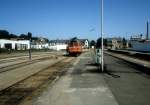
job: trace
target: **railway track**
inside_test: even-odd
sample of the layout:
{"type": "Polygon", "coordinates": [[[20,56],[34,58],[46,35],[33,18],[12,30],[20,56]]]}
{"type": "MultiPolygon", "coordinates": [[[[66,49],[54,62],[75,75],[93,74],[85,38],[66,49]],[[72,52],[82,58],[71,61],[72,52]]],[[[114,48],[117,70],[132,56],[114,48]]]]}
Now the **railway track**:
{"type": "Polygon", "coordinates": [[[43,60],[52,59],[56,58],[56,56],[58,57],[58,55],[55,55],[53,56],[45,56],[34,59],[31,61],[26,60],[18,62],[19,63],[12,63],[12,64],[0,67],[0,73],[5,72],[10,70],[14,70],[14,69],[22,67],[26,65],[30,65],[35,63],[40,62],[43,60]]]}
{"type": "Polygon", "coordinates": [[[17,105],[24,99],[28,96],[30,96],[30,100],[32,97],[32,93],[45,83],[48,81],[52,82],[56,77],[61,75],[65,73],[66,69],[65,68],[69,66],[70,66],[71,62],[76,58],[70,57],[69,58],[65,58],[50,66],[46,67],[38,72],[30,76],[25,79],[20,81],[13,85],[1,91],[0,92],[0,105],[17,105]]]}
{"type": "MultiPolygon", "coordinates": [[[[23,55],[25,56],[19,56],[6,58],[0,59],[0,64],[8,62],[13,62],[15,60],[24,60],[24,59],[28,60],[29,58],[29,56],[27,55],[23,55]]],[[[47,56],[51,55],[51,53],[49,54],[44,54],[32,55],[32,59],[40,56],[47,56]]],[[[57,54],[53,53],[52,55],[57,55],[58,56],[63,54],[57,54]]]]}
{"type": "MultiPolygon", "coordinates": [[[[20,53],[8,54],[1,54],[0,56],[0,60],[3,59],[8,59],[6,58],[10,59],[8,58],[14,58],[22,56],[20,57],[24,56],[25,57],[29,57],[29,56],[28,52],[24,53],[20,53]]],[[[50,54],[48,55],[53,54],[62,54],[58,52],[32,52],[33,57],[35,55],[39,55],[48,54],[46,55],[50,54]]]]}

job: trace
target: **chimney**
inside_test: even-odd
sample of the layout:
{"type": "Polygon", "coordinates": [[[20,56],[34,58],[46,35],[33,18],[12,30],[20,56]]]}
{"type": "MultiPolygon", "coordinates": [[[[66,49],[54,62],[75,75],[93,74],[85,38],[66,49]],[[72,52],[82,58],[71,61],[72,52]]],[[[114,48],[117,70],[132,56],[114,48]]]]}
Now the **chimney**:
{"type": "Polygon", "coordinates": [[[147,21],[147,27],[146,40],[150,39],[149,38],[149,21],[147,21]]]}

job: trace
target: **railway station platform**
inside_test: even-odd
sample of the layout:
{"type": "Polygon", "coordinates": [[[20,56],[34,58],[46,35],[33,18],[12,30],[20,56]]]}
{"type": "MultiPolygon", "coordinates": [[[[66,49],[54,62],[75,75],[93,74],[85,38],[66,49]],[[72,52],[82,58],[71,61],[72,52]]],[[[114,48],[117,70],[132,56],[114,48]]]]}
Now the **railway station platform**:
{"type": "MultiPolygon", "coordinates": [[[[146,69],[150,69],[150,61],[145,60],[143,59],[139,59],[134,57],[128,56],[124,54],[115,53],[111,52],[105,51],[105,54],[112,55],[110,56],[116,57],[125,61],[136,65],[142,67],[146,69]]],[[[134,53],[136,53],[135,51],[134,53]]]]}
{"type": "MultiPolygon", "coordinates": [[[[32,104],[35,105],[118,105],[117,101],[116,100],[108,86],[104,79],[103,74],[99,72],[98,68],[94,65],[93,64],[93,53],[89,52],[85,53],[84,52],[81,56],[77,57],[77,58],[72,67],[69,68],[67,73],[63,76],[58,79],[53,85],[49,85],[44,92],[41,93],[40,96],[34,99],[32,104]]],[[[26,105],[26,103],[25,103],[21,105],[26,105]]]]}

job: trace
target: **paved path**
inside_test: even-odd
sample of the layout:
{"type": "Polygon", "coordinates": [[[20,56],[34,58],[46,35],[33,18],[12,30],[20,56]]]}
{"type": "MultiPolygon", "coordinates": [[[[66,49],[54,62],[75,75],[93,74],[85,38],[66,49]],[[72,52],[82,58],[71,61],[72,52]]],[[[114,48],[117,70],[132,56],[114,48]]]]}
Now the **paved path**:
{"type": "Polygon", "coordinates": [[[120,105],[150,105],[150,75],[147,74],[143,72],[141,72],[143,68],[136,67],[136,66],[119,59],[118,58],[107,55],[105,55],[105,65],[106,63],[108,73],[106,73],[104,77],[106,82],[111,90],[116,99],[119,104],[120,105]]]}
{"type": "Polygon", "coordinates": [[[91,63],[93,63],[90,53],[84,53],[84,54],[80,56],[74,64],[74,67],[69,69],[69,70],[66,75],[61,77],[53,86],[50,85],[36,100],[35,98],[33,105],[118,105],[112,93],[108,87],[104,79],[103,74],[99,73],[96,66],[91,65],[91,63]]]}

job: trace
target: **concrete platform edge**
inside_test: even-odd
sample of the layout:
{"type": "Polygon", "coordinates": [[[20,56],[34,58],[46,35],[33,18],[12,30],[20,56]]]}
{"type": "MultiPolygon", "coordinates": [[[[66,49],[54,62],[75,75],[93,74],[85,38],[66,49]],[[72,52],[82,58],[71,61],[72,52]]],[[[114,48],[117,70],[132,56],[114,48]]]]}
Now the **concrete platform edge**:
{"type": "Polygon", "coordinates": [[[142,64],[140,64],[135,62],[129,61],[131,60],[124,59],[120,57],[113,54],[112,54],[105,52],[104,53],[114,57],[120,59],[133,65],[135,65],[141,68],[144,68],[146,70],[150,70],[150,67],[146,66],[145,66],[142,64]]]}

